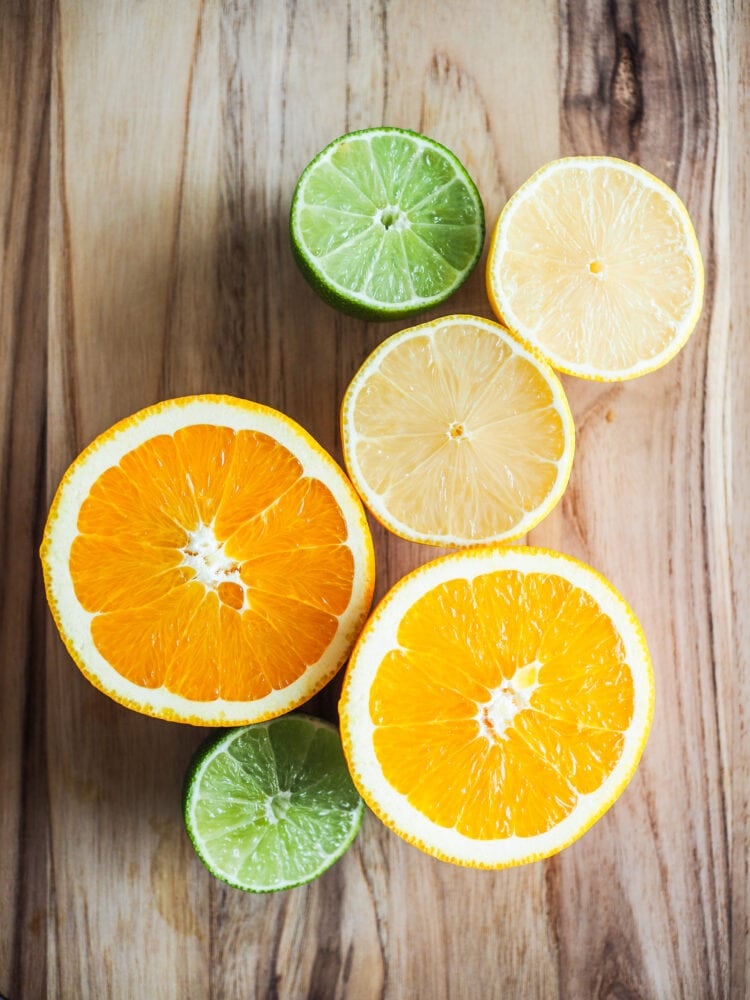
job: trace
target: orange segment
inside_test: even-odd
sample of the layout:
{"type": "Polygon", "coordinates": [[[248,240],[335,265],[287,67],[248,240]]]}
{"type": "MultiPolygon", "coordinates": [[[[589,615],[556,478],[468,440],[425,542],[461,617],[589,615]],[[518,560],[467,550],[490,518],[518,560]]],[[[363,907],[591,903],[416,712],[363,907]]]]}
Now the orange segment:
{"type": "Polygon", "coordinates": [[[439,725],[439,735],[433,726],[426,724],[412,726],[408,730],[401,727],[388,727],[376,729],[375,746],[379,759],[402,760],[402,767],[391,775],[394,785],[417,809],[429,809],[434,822],[442,826],[454,826],[461,805],[452,790],[454,773],[472,774],[481,763],[481,748],[477,740],[478,728],[473,719],[439,725]]]}
{"type": "Polygon", "coordinates": [[[372,546],[363,511],[341,470],[301,428],[275,410],[227,397],[203,396],[171,401],[134,415],[97,439],[70,468],[57,493],[45,532],[42,555],[49,600],[64,640],[83,672],[112,697],[149,714],[212,725],[250,722],[277,715],[310,697],[336,671],[348,654],[371,600],[374,571],[372,546]]]}
{"type": "Polygon", "coordinates": [[[502,681],[503,663],[499,657],[476,657],[475,651],[483,648],[482,637],[484,623],[477,614],[472,582],[458,579],[449,581],[436,588],[429,594],[416,600],[414,605],[404,616],[399,626],[398,641],[405,649],[405,655],[417,662],[423,659],[434,662],[443,677],[450,677],[450,671],[462,674],[462,684],[471,686],[465,691],[479,702],[487,697],[489,690],[502,681]]]}
{"type": "Polygon", "coordinates": [[[587,729],[584,723],[567,721],[534,711],[527,711],[519,714],[516,725],[518,735],[529,747],[538,760],[546,759],[555,771],[566,776],[567,780],[576,792],[583,794],[594,792],[613,769],[623,750],[624,744],[623,732],[600,729],[587,729]]]}
{"type": "Polygon", "coordinates": [[[480,765],[472,770],[462,805],[452,826],[464,836],[468,835],[478,840],[493,840],[510,837],[513,833],[512,818],[512,810],[502,804],[505,781],[507,773],[506,756],[502,747],[496,743],[488,744],[484,741],[480,765]],[[499,808],[488,808],[488,802],[501,804],[499,808]]]}
{"type": "Polygon", "coordinates": [[[199,520],[205,524],[213,523],[236,455],[242,446],[242,440],[247,436],[247,432],[237,432],[230,428],[205,425],[196,425],[176,431],[173,437],[179,463],[188,473],[190,490],[194,499],[199,520]]]}
{"type": "Polygon", "coordinates": [[[298,458],[268,435],[255,432],[238,432],[233,452],[230,477],[217,497],[217,506],[214,527],[217,537],[226,540],[253,518],[261,514],[282,495],[295,484],[302,474],[302,467],[298,458]],[[264,470],[264,476],[257,475],[260,469],[264,470]]]}
{"type": "Polygon", "coordinates": [[[181,565],[182,557],[179,549],[170,547],[155,547],[128,540],[115,533],[111,536],[78,534],[71,547],[70,567],[77,598],[85,610],[94,613],[142,607],[158,600],[165,594],[187,582],[191,574],[181,565]]]}
{"type": "Polygon", "coordinates": [[[218,584],[216,590],[220,601],[229,608],[236,610],[241,610],[243,606],[245,598],[245,594],[242,586],[234,582],[224,582],[218,584]]]}
{"type": "Polygon", "coordinates": [[[653,705],[653,677],[643,635],[628,606],[605,580],[588,567],[568,557],[538,549],[482,547],[430,562],[397,583],[372,616],[351,658],[340,705],[345,748],[355,781],[372,808],[398,833],[434,855],[465,864],[498,868],[554,853],[581,834],[611,804],[628,781],[645,744],[653,705]]]}
{"type": "Polygon", "coordinates": [[[231,533],[227,530],[230,525],[222,518],[217,518],[216,535],[226,541],[227,553],[242,562],[254,557],[292,550],[300,544],[317,548],[340,544],[346,540],[346,525],[330,492],[321,482],[304,477],[296,479],[259,513],[246,512],[246,519],[231,533]]]}
{"type": "Polygon", "coordinates": [[[283,687],[302,673],[306,667],[316,663],[336,634],[338,623],[336,616],[320,609],[301,603],[294,599],[263,592],[253,592],[252,599],[253,612],[257,618],[268,624],[272,631],[265,640],[267,645],[273,644],[274,656],[268,658],[267,672],[274,687],[283,687]]]}
{"type": "MultiPolygon", "coordinates": [[[[91,633],[95,647],[117,673],[134,684],[150,689],[160,687],[165,684],[168,668],[177,648],[178,641],[182,641],[186,677],[194,673],[196,665],[190,644],[191,624],[204,602],[204,590],[199,584],[190,583],[174,591],[168,591],[157,600],[147,605],[95,615],[91,622],[91,633]]],[[[217,681],[204,673],[201,683],[203,695],[200,700],[217,695],[217,681]]],[[[214,673],[216,667],[210,667],[210,674],[214,673]]]]}
{"type": "Polygon", "coordinates": [[[473,316],[450,316],[397,333],[378,347],[363,364],[345,394],[341,415],[345,462],[354,483],[370,510],[386,527],[405,538],[429,544],[466,545],[482,541],[515,539],[526,532],[551,510],[564,491],[573,457],[573,422],[562,387],[550,367],[522,348],[501,326],[473,316]]]}
{"type": "Polygon", "coordinates": [[[285,594],[303,603],[323,609],[334,615],[340,614],[345,609],[350,598],[352,577],[354,569],[352,555],[348,548],[340,546],[315,546],[276,552],[272,561],[259,554],[241,564],[240,573],[243,582],[250,591],[263,591],[270,594],[285,594]]]}
{"type": "Polygon", "coordinates": [[[155,508],[175,523],[188,530],[196,527],[200,520],[192,487],[189,468],[181,463],[173,435],[158,435],[124,455],[119,464],[126,479],[136,486],[141,506],[148,514],[155,508]]]}
{"type": "MultiPolygon", "coordinates": [[[[471,684],[469,675],[454,681],[446,670],[437,671],[430,666],[435,662],[428,651],[420,651],[420,656],[400,650],[390,650],[383,659],[380,670],[370,692],[370,716],[379,728],[396,728],[405,730],[408,738],[414,726],[463,723],[471,719],[475,729],[476,696],[482,697],[488,694],[481,684],[471,684]],[[405,687],[414,695],[408,704],[404,704],[402,693],[405,687]],[[466,686],[474,697],[467,695],[466,686]]],[[[440,730],[441,736],[446,731],[445,727],[440,730]]]]}
{"type": "Polygon", "coordinates": [[[278,644],[271,628],[265,620],[251,612],[240,614],[227,607],[221,607],[220,616],[222,640],[218,652],[220,674],[223,680],[222,695],[227,701],[241,701],[247,697],[247,677],[252,676],[255,699],[261,699],[270,695],[274,689],[267,672],[264,650],[272,646],[278,656],[278,644]],[[246,663],[246,669],[242,674],[235,669],[238,663],[246,663]]]}
{"type": "Polygon", "coordinates": [[[154,547],[164,546],[178,548],[184,545],[187,537],[185,527],[174,517],[170,507],[161,506],[155,496],[140,489],[138,481],[131,478],[118,463],[106,469],[91,485],[90,490],[79,510],[77,527],[82,534],[101,535],[107,538],[114,536],[124,536],[134,541],[154,547]]]}

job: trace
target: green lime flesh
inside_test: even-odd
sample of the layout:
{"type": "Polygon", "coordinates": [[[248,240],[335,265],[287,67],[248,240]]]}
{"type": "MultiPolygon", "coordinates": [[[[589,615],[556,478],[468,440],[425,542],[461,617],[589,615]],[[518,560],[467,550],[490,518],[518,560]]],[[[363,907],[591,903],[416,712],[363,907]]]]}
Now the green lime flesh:
{"type": "Polygon", "coordinates": [[[290,228],[292,249],[304,276],[326,301],[346,312],[367,318],[385,319],[405,317],[442,302],[466,280],[480,257],[485,232],[484,211],[477,188],[456,156],[439,143],[417,133],[384,126],[350,133],[334,141],[312,160],[299,179],[292,202],[290,228]]]}
{"type": "Polygon", "coordinates": [[[300,714],[296,714],[220,733],[197,751],[186,776],[183,799],[184,823],[197,854],[212,874],[235,888],[251,892],[268,892],[291,888],[312,881],[341,857],[357,834],[365,807],[350,779],[337,729],[328,723],[300,714]]]}

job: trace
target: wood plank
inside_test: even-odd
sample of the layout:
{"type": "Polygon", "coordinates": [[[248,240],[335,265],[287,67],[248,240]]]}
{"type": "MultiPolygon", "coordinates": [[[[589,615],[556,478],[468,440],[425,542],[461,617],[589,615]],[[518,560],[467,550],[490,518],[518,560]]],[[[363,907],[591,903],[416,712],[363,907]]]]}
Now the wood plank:
{"type": "MultiPolygon", "coordinates": [[[[47,349],[46,295],[48,258],[49,154],[49,72],[51,41],[51,16],[46,3],[5,3],[0,13],[0,230],[3,239],[0,257],[0,547],[4,578],[0,593],[0,915],[0,994],[18,979],[22,951],[33,942],[43,953],[45,942],[47,828],[43,725],[37,709],[44,697],[42,645],[39,640],[47,614],[39,584],[36,550],[44,512],[44,447],[46,428],[45,388],[47,349]]],[[[43,964],[30,982],[30,987],[43,983],[43,964]]]]}
{"type": "MultiPolygon", "coordinates": [[[[750,200],[745,162],[750,142],[750,11],[746,0],[617,4],[601,0],[436,4],[295,0],[164,0],[160,3],[9,0],[0,15],[0,217],[4,241],[0,262],[0,545],[5,573],[0,606],[0,993],[13,997],[467,997],[740,997],[749,991],[747,850],[750,836],[747,617],[750,535],[750,410],[747,405],[750,200]],[[685,350],[663,371],[614,387],[564,379],[576,417],[579,450],[565,500],[529,539],[580,556],[612,578],[642,619],[654,657],[659,692],[653,731],[642,765],[622,799],[581,841],[549,861],[499,873],[468,871],[435,861],[400,841],[370,814],[348,855],[310,887],[261,898],[236,892],[209,877],[187,843],[180,815],[181,776],[204,731],[136,716],[96,693],[71,665],[44,607],[36,548],[49,499],[67,464],[90,439],[117,419],[160,398],[201,391],[233,392],[276,406],[302,423],[339,459],[338,403],[350,378],[373,346],[404,323],[363,323],[337,314],[317,298],[295,269],[288,242],[288,210],[296,177],[314,153],[342,131],[381,122],[417,128],[450,145],[478,181],[491,227],[508,195],[542,163],[560,154],[606,152],[638,161],[676,187],[691,211],[707,265],[706,303],[699,327],[685,350]]],[[[438,550],[401,542],[375,524],[379,593],[438,550]]],[[[449,309],[491,316],[483,285],[484,259],[449,309]]],[[[311,710],[334,720],[340,681],[314,699],[311,710]]]]}
{"type": "Polygon", "coordinates": [[[708,534],[718,513],[706,505],[712,485],[707,476],[709,422],[723,390],[708,379],[711,354],[725,338],[721,317],[714,318],[716,225],[712,195],[716,178],[719,112],[711,11],[707,4],[632,4],[627,7],[603,3],[562,5],[562,153],[606,153],[637,161],[676,188],[691,212],[706,264],[707,280],[703,317],[697,330],[679,357],[660,372],[617,386],[587,386],[568,378],[566,383],[577,424],[578,453],[571,484],[564,500],[567,550],[598,567],[627,597],[642,621],[655,662],[657,701],[652,733],[641,767],[621,801],[584,839],[547,865],[555,872],[560,975],[566,995],[727,996],[728,864],[717,709],[716,668],[710,605],[714,581],[709,570],[708,534]]]}
{"type": "MultiPolygon", "coordinates": [[[[376,342],[404,324],[366,324],[332,313],[300,279],[288,249],[287,218],[295,179],[314,154],[340,132],[380,122],[423,130],[455,150],[481,184],[489,222],[499,210],[510,186],[557,152],[556,65],[556,17],[551,3],[534,4],[533,19],[521,19],[512,3],[497,5],[487,25],[487,6],[476,1],[463,7],[465,34],[457,38],[450,14],[404,4],[353,6],[348,30],[345,4],[299,3],[289,8],[251,8],[231,4],[222,22],[222,40],[233,38],[233,49],[222,48],[222,73],[237,94],[246,95],[245,115],[255,126],[243,131],[228,108],[223,113],[224,178],[234,192],[241,188],[240,166],[257,161],[267,166],[254,191],[254,212],[237,198],[240,249],[228,268],[242,268],[247,298],[263,304],[245,312],[241,340],[249,344],[266,334],[271,352],[260,398],[291,413],[338,457],[337,407],[347,383],[376,342]],[[492,39],[515,21],[522,51],[534,44],[539,57],[533,67],[519,54],[497,60],[492,39]],[[278,55],[268,66],[267,91],[253,84],[270,36],[278,55]],[[320,95],[346,92],[346,100],[309,101],[311,80],[320,95]],[[514,122],[511,137],[491,127],[492,120],[514,122]],[[279,113],[267,115],[269,93],[277,96],[279,113]],[[331,52],[348,53],[345,64],[330,57],[331,52]],[[510,81],[522,77],[525,86],[512,91],[510,81]],[[545,111],[533,116],[534,97],[545,111]],[[315,42],[315,36],[327,38],[325,49],[315,42]],[[275,350],[284,356],[276,369],[275,350]]],[[[514,923],[522,935],[547,940],[542,867],[482,878],[441,864],[398,841],[370,816],[362,836],[344,859],[313,886],[288,898],[258,901],[213,885],[214,941],[211,987],[217,997],[242,997],[253,982],[256,996],[325,996],[472,995],[472,989],[492,990],[499,979],[496,965],[487,963],[484,933],[456,939],[453,927],[473,919],[485,931],[491,923],[514,923]],[[425,961],[425,955],[450,954],[450,962],[425,961]],[[468,964],[476,970],[472,984],[459,971],[468,964]],[[261,939],[247,930],[264,920],[261,939]],[[420,949],[405,946],[416,935],[424,942],[420,949]],[[410,898],[419,901],[415,911],[404,903],[410,898]]],[[[435,551],[402,543],[373,524],[379,563],[378,594],[435,551]]],[[[537,947],[533,964],[507,977],[532,994],[543,995],[554,983],[554,955],[537,947]]],[[[481,267],[451,302],[452,309],[489,315],[481,267]]],[[[513,970],[519,941],[506,938],[497,943],[496,961],[513,970]]],[[[334,719],[338,686],[334,683],[313,707],[334,719]]]]}
{"type": "MultiPolygon", "coordinates": [[[[48,498],[68,463],[87,442],[117,419],[163,396],[165,362],[174,333],[176,272],[183,237],[193,222],[180,203],[201,169],[200,157],[189,172],[185,165],[187,103],[200,74],[200,4],[139,5],[121,2],[104,5],[64,3],[57,8],[53,81],[50,248],[50,340],[48,498]]],[[[155,982],[175,996],[208,995],[207,874],[195,868],[186,880],[192,853],[181,824],[180,791],[185,768],[202,733],[124,712],[93,689],[74,668],[50,623],[47,648],[47,739],[52,837],[50,873],[58,962],[50,996],[152,996],[155,982]]],[[[198,308],[184,324],[187,344],[205,319],[198,308]]],[[[212,233],[210,210],[217,193],[208,196],[208,235],[212,233]]],[[[188,260],[183,278],[193,279],[197,270],[188,260]]],[[[198,150],[210,156],[210,144],[195,143],[198,150]]],[[[28,969],[37,958],[27,954],[28,969]]]]}
{"type": "Polygon", "coordinates": [[[748,876],[748,849],[750,845],[750,635],[747,610],[750,591],[750,463],[750,409],[747,398],[750,346],[747,333],[750,328],[750,186],[747,168],[747,152],[750,147],[750,5],[743,0],[720,12],[723,29],[716,58],[724,87],[721,95],[727,121],[719,144],[724,178],[716,193],[716,212],[721,221],[717,243],[717,276],[716,347],[711,356],[709,383],[714,392],[711,397],[707,478],[709,485],[709,566],[716,585],[712,592],[712,616],[717,674],[717,703],[723,771],[724,810],[729,848],[728,919],[728,996],[744,996],[750,991],[750,880],[748,876]]]}

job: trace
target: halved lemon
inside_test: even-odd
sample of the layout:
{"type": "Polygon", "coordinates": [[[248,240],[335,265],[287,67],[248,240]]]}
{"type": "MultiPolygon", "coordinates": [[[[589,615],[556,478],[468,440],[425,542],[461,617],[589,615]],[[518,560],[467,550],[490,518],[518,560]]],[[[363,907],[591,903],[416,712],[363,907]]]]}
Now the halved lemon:
{"type": "Polygon", "coordinates": [[[632,777],[647,740],[653,712],[654,686],[652,667],[643,631],[625,601],[599,573],[573,558],[542,549],[487,546],[461,551],[423,565],[396,584],[373,613],[356,646],[347,669],[340,706],[343,745],[356,786],[375,813],[396,833],[426,852],[449,862],[483,868],[502,868],[550,856],[576,840],[612,805],[632,777]]]}
{"type": "Polygon", "coordinates": [[[525,343],[539,350],[556,369],[576,376],[605,381],[626,380],[660,368],[683,347],[701,315],[704,281],[703,264],[693,225],[682,201],[666,184],[635,164],[609,157],[572,157],[551,162],[535,173],[508,201],[494,229],[487,264],[487,291],[495,313],[525,343]]]}
{"type": "Polygon", "coordinates": [[[312,437],[288,417],[268,407],[227,396],[203,395],[161,402],[118,423],[91,443],[66,472],[50,509],[41,550],[48,599],[56,624],[74,661],[93,684],[120,703],[147,714],[183,722],[214,726],[253,722],[279,715],[309,699],[343,665],[369,609],[374,581],[373,547],[362,506],[341,469],[312,437]]]}
{"type": "Polygon", "coordinates": [[[495,323],[472,316],[452,315],[405,330],[384,341],[366,360],[345,392],[341,414],[344,459],[351,479],[370,511],[392,532],[410,540],[435,545],[458,546],[517,538],[535,526],[557,503],[567,484],[574,454],[574,425],[562,385],[550,367],[495,323]]]}

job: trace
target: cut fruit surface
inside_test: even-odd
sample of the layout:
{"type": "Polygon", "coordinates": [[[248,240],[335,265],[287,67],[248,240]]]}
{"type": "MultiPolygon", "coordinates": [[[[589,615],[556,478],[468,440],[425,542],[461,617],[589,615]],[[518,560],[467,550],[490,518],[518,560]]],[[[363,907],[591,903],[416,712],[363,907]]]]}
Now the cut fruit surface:
{"type": "Polygon", "coordinates": [[[627,380],[661,367],[681,349],[698,321],[702,305],[704,281],[702,260],[693,226],[683,202],[667,185],[638,166],[612,157],[572,157],[550,162],[530,178],[508,201],[496,225],[487,260],[487,290],[496,315],[528,344],[538,349],[556,369],[581,377],[607,381],[627,380]]]}
{"type": "Polygon", "coordinates": [[[362,507],[346,477],[330,456],[298,424],[271,408],[231,397],[203,395],[161,402],[116,424],[85,449],[64,476],[50,510],[41,550],[48,600],[60,633],[73,659],[92,683],[116,700],[146,714],[197,724],[227,725],[273,717],[307,700],[339,669],[355,641],[370,605],[374,580],[373,547],[362,507]]]}
{"type": "Polygon", "coordinates": [[[574,453],[574,425],[563,388],[553,371],[496,324],[473,316],[448,316],[401,332],[387,339],[368,357],[346,391],[341,415],[344,458],[350,476],[368,508],[389,530],[412,541],[449,546],[511,540],[527,532],[551,510],[562,495],[569,477],[574,453]]]}
{"type": "Polygon", "coordinates": [[[338,732],[332,725],[304,715],[298,714],[218,734],[196,753],[186,777],[182,808],[187,831],[199,857],[213,875],[235,888],[253,892],[267,892],[288,889],[314,880],[344,854],[359,830],[365,806],[349,776],[338,732]]]}
{"type": "Polygon", "coordinates": [[[630,780],[646,743],[653,711],[654,686],[651,662],[642,630],[625,601],[600,574],[572,558],[542,549],[489,546],[458,552],[424,565],[398,582],[374,611],[350,659],[340,705],[343,745],[356,786],[371,808],[390,828],[416,846],[444,860],[475,867],[499,868],[547,857],[576,840],[609,808],[630,780]]]}
{"type": "Polygon", "coordinates": [[[292,249],[303,274],[323,298],[336,307],[361,317],[383,319],[407,316],[441,302],[461,285],[478,261],[484,238],[484,211],[475,185],[455,155],[436,141],[410,131],[389,127],[378,127],[350,133],[335,140],[313,159],[298,180],[291,208],[290,227],[292,249]]]}

